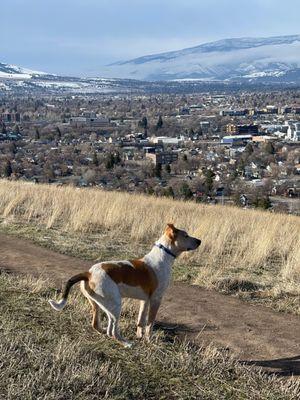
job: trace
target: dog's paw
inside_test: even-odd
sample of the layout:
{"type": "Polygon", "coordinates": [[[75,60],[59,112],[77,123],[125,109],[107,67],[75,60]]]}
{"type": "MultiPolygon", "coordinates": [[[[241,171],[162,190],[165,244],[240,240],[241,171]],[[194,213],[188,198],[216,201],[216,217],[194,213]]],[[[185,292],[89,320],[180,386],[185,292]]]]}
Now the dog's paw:
{"type": "Polygon", "coordinates": [[[127,349],[132,348],[133,344],[134,343],[128,342],[127,341],[123,343],[124,348],[129,348],[127,349]]]}
{"type": "Polygon", "coordinates": [[[143,331],[142,327],[137,327],[136,336],[138,339],[142,339],[143,335],[143,331]]]}

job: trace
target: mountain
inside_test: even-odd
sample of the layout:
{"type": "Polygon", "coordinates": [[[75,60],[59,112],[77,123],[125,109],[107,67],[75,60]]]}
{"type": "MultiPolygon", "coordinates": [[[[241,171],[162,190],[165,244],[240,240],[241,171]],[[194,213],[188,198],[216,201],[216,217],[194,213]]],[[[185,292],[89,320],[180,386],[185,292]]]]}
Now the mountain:
{"type": "Polygon", "coordinates": [[[231,81],[238,82],[258,80],[266,82],[300,82],[300,34],[291,36],[281,36],[266,38],[242,38],[226,39],[181,50],[145,56],[127,61],[118,62],[105,67],[101,72],[101,76],[154,81],[184,80],[221,81],[231,81]]]}
{"type": "Polygon", "coordinates": [[[47,74],[43,72],[35,71],[29,69],[18,67],[18,66],[1,63],[0,64],[0,79],[10,79],[23,80],[30,79],[33,77],[37,77],[42,76],[47,74]]]}
{"type": "Polygon", "coordinates": [[[181,50],[145,56],[127,61],[118,62],[102,68],[99,74],[102,78],[82,78],[49,74],[3,63],[0,63],[0,96],[9,92],[19,94],[45,93],[49,94],[76,93],[82,94],[131,93],[187,93],[211,90],[249,88],[273,85],[300,85],[300,35],[265,38],[248,38],[226,39],[181,50]]]}
{"type": "Polygon", "coordinates": [[[141,90],[145,84],[139,81],[119,79],[95,78],[82,78],[67,76],[61,76],[38,71],[34,71],[29,69],[4,63],[0,63],[0,94],[12,93],[21,94],[44,93],[52,94],[69,93],[91,94],[98,93],[104,94],[107,93],[124,93],[135,92],[141,90]]]}

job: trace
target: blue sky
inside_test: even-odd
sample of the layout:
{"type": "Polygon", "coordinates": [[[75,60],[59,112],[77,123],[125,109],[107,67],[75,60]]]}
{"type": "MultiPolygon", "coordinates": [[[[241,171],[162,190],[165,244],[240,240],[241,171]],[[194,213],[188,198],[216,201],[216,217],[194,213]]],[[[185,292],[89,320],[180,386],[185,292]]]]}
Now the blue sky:
{"type": "Polygon", "coordinates": [[[299,22],[300,8],[300,0],[150,0],[1,0],[0,9],[1,16],[0,25],[0,61],[49,72],[84,76],[101,75],[101,66],[115,61],[128,59],[144,55],[198,45],[202,43],[231,37],[256,36],[270,36],[290,34],[300,34],[299,22]]]}

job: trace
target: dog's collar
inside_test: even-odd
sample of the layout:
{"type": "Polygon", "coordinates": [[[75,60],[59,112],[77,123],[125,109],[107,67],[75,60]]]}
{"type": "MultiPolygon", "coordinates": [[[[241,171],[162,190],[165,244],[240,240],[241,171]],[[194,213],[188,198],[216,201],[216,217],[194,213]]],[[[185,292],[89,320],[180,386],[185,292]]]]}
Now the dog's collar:
{"type": "Polygon", "coordinates": [[[160,243],[155,243],[155,246],[163,250],[168,254],[175,258],[176,258],[176,255],[170,250],[160,243]]]}

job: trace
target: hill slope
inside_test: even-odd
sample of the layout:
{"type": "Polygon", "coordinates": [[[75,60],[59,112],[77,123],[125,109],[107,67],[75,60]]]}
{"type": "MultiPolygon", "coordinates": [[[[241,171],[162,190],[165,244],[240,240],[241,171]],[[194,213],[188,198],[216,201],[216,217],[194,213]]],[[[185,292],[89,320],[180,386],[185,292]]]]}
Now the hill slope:
{"type": "Polygon", "coordinates": [[[179,258],[173,273],[179,279],[195,283],[266,302],[274,307],[300,314],[299,295],[300,219],[295,217],[221,206],[206,206],[192,202],[175,201],[164,198],[156,198],[117,192],[108,192],[97,189],[79,190],[69,187],[58,187],[1,181],[0,190],[0,221],[4,219],[4,224],[0,224],[2,231],[9,232],[11,219],[25,225],[24,232],[28,232],[29,237],[43,244],[46,236],[47,245],[64,252],[94,260],[100,257],[106,259],[111,258],[112,250],[114,260],[126,256],[142,256],[149,250],[164,228],[166,223],[171,221],[184,228],[191,234],[203,240],[199,251],[189,253],[179,258]]]}
{"type": "Polygon", "coordinates": [[[248,38],[226,39],[186,49],[141,57],[132,60],[114,63],[101,72],[106,76],[112,76],[122,78],[130,78],[146,80],[198,79],[211,81],[215,80],[226,81],[246,81],[258,79],[269,82],[282,81],[290,82],[300,81],[300,34],[291,36],[282,36],[267,38],[248,38]]]}

